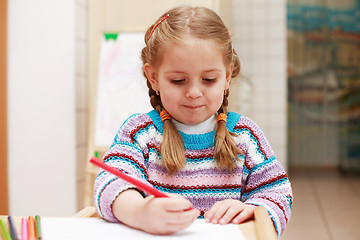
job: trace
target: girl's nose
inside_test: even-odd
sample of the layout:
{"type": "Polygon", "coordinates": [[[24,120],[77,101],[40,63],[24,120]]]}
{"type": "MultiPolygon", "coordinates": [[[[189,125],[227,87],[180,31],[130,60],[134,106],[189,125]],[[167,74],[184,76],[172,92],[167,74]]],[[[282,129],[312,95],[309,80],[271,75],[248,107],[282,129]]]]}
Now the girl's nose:
{"type": "Polygon", "coordinates": [[[190,84],[187,90],[186,95],[187,98],[194,99],[199,97],[203,95],[202,94],[201,86],[200,86],[197,84],[190,84]]]}

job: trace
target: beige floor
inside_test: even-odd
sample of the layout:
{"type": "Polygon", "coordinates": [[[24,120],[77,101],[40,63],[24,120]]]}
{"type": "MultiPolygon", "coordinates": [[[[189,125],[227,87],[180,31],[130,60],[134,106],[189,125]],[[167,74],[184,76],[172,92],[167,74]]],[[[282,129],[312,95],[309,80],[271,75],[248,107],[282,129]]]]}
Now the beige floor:
{"type": "Polygon", "coordinates": [[[359,175],[351,174],[343,175],[335,171],[326,170],[328,171],[290,171],[289,176],[293,189],[294,197],[294,201],[291,219],[284,234],[279,240],[316,240],[360,240],[360,179],[359,175]]]}

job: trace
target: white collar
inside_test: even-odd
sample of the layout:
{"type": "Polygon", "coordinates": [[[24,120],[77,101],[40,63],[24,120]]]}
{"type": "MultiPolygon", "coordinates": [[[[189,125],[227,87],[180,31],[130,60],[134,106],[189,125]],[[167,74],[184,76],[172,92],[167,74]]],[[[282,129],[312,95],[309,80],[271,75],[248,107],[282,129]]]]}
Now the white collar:
{"type": "Polygon", "coordinates": [[[171,120],[172,122],[178,130],[187,134],[202,134],[210,132],[214,130],[216,125],[216,118],[214,114],[213,116],[201,123],[194,125],[189,125],[181,123],[176,120],[172,118],[171,120]]]}

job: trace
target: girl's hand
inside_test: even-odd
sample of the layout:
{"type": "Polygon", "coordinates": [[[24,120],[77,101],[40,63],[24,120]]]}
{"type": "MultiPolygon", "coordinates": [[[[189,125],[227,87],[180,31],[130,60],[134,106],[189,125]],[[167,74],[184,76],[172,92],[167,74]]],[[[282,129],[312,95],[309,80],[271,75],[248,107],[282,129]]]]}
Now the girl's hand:
{"type": "Polygon", "coordinates": [[[195,219],[199,216],[200,212],[196,209],[192,209],[192,204],[187,200],[179,195],[171,194],[171,198],[157,198],[150,196],[146,198],[146,202],[141,209],[139,209],[142,213],[140,219],[142,222],[143,230],[149,233],[156,234],[171,234],[184,229],[191,225],[195,219]]]}
{"type": "Polygon", "coordinates": [[[137,196],[138,192],[134,190],[127,190],[120,194],[113,204],[114,215],[122,222],[134,228],[140,229],[148,233],[162,235],[171,234],[184,229],[191,225],[195,219],[199,216],[200,212],[196,209],[191,209],[192,205],[191,202],[179,195],[171,194],[169,198],[156,198],[153,196],[149,196],[145,198],[137,196]]]}
{"type": "Polygon", "coordinates": [[[204,214],[205,220],[207,222],[223,224],[233,223],[238,224],[248,219],[252,219],[254,215],[254,209],[256,206],[246,204],[238,200],[232,199],[227,199],[222,201],[216,202],[211,208],[211,209],[204,214]]]}

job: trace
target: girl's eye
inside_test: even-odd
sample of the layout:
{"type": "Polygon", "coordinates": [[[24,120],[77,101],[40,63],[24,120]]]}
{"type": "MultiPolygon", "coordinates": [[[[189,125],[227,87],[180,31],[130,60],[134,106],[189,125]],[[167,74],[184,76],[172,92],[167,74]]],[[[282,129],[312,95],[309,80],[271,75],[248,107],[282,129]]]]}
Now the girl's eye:
{"type": "Polygon", "coordinates": [[[203,78],[204,81],[210,83],[217,81],[216,80],[216,78],[203,78]]]}
{"type": "Polygon", "coordinates": [[[186,80],[184,79],[174,79],[170,81],[173,83],[178,84],[184,83],[183,82],[186,80]]]}

